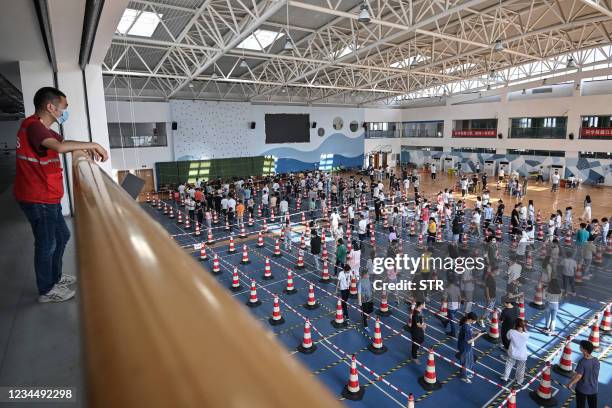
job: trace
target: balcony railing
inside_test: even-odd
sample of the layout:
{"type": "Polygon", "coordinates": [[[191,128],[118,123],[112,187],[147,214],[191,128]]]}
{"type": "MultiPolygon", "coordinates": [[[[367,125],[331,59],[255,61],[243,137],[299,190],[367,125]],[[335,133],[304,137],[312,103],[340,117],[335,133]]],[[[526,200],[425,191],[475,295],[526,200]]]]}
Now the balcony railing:
{"type": "Polygon", "coordinates": [[[76,239],[80,277],[80,301],[86,372],[87,406],[96,408],[119,407],[205,407],[243,408],[247,406],[262,407],[339,407],[336,399],[295,360],[291,358],[285,349],[217,283],[214,278],[168,237],[168,233],[142,210],[135,201],[81,151],[73,154],[74,191],[76,212],[76,239]]]}

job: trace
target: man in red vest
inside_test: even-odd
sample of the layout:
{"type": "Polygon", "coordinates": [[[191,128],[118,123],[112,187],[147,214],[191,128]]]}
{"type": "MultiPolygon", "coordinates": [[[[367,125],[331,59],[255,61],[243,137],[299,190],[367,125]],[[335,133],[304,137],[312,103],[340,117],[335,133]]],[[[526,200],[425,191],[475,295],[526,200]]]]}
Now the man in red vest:
{"type": "Polygon", "coordinates": [[[42,303],[49,302],[59,302],[71,299],[76,293],[67,286],[76,282],[76,277],[62,274],[62,260],[65,247],[70,237],[70,233],[62,214],[61,201],[64,193],[63,182],[63,170],[61,166],[60,154],[80,150],[87,150],[96,160],[106,161],[108,157],[106,150],[97,143],[64,140],[62,136],[49,128],[56,122],[60,125],[68,119],[68,104],[65,95],[56,88],[45,87],[38,90],[34,97],[35,113],[23,121],[17,134],[16,149],[16,174],[13,192],[15,197],[31,225],[35,242],[34,264],[39,295],[38,301],[42,303]]]}

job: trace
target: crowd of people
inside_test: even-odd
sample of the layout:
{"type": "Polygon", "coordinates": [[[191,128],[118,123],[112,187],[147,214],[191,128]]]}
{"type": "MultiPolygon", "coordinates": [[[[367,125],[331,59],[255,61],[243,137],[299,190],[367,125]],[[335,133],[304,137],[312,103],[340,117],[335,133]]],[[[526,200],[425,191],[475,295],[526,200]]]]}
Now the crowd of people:
{"type": "MultiPolygon", "coordinates": [[[[409,249],[402,244],[409,236],[418,235],[425,243],[419,248],[425,257],[440,255],[456,258],[463,256],[483,256],[486,266],[480,270],[468,268],[463,272],[433,270],[424,266],[408,279],[419,281],[428,279],[435,274],[447,283],[442,298],[448,305],[446,314],[441,320],[449,336],[456,337],[463,382],[470,382],[473,359],[472,349],[476,340],[491,321],[492,314],[499,306],[503,357],[507,361],[503,380],[508,380],[512,369],[516,366],[516,383],[522,384],[528,355],[526,346],[530,331],[528,323],[518,316],[518,303],[524,296],[523,285],[530,281],[541,284],[546,305],[546,327],[536,329],[550,335],[556,335],[557,313],[562,298],[576,294],[575,279],[578,264],[582,266],[582,279],[589,279],[592,274],[591,264],[597,245],[606,245],[610,237],[608,218],[592,219],[592,198],[586,195],[579,227],[575,229],[572,206],[551,214],[547,222],[541,218],[533,200],[526,197],[528,182],[515,173],[499,175],[496,192],[498,197],[492,198],[486,174],[477,172],[469,175],[458,173],[450,185],[434,194],[422,192],[423,175],[416,169],[403,168],[398,172],[388,168],[368,168],[364,175],[341,176],[318,171],[267,178],[256,182],[251,179],[239,179],[230,184],[219,180],[178,186],[176,198],[184,200],[191,216],[211,228],[212,212],[217,212],[230,227],[244,225],[246,217],[253,217],[256,206],[260,206],[264,217],[273,213],[280,217],[286,249],[291,249],[291,225],[287,216],[298,200],[305,200],[302,210],[308,213],[312,232],[309,243],[313,263],[318,270],[321,264],[321,229],[325,228],[335,241],[334,262],[334,278],[342,301],[344,317],[349,320],[349,292],[351,281],[356,279],[358,287],[358,305],[362,311],[360,320],[368,333],[368,315],[373,311],[373,263],[377,256],[393,257],[409,249]],[[533,253],[538,237],[545,243],[537,276],[533,276],[525,254],[533,253]],[[475,311],[475,294],[482,290],[483,304],[475,311]],[[505,294],[499,290],[496,277],[506,280],[505,294]],[[370,245],[370,234],[382,235],[375,246],[370,245]],[[567,233],[573,235],[571,247],[562,243],[567,233]],[[348,228],[352,231],[349,250],[346,240],[348,228]],[[508,243],[509,252],[501,249],[500,240],[508,243]],[[547,231],[543,238],[537,232],[545,227],[547,231]],[[324,212],[329,214],[328,219],[316,218],[324,212]],[[511,209],[508,214],[505,200],[511,209]]],[[[424,312],[435,310],[427,305],[431,298],[431,291],[418,290],[403,294],[397,291],[389,294],[399,307],[403,298],[413,307],[410,331],[413,342],[411,357],[418,363],[418,350],[425,341],[427,324],[424,312]]],[[[407,277],[394,267],[386,268],[382,278],[388,283],[407,277]]],[[[431,175],[430,188],[444,182],[435,176],[435,165],[429,168],[431,175]]]]}

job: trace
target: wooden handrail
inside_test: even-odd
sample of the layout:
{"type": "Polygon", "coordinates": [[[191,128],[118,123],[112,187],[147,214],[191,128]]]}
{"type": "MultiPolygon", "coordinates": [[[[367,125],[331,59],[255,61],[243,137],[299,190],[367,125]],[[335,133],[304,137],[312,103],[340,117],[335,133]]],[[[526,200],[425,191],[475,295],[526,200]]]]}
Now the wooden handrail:
{"type": "Polygon", "coordinates": [[[82,152],[74,152],[73,157],[74,187],[82,328],[89,407],[224,407],[339,407],[337,400],[318,382],[239,304],[205,271],[175,243],[169,238],[167,233],[142,210],[135,201],[82,152]]]}

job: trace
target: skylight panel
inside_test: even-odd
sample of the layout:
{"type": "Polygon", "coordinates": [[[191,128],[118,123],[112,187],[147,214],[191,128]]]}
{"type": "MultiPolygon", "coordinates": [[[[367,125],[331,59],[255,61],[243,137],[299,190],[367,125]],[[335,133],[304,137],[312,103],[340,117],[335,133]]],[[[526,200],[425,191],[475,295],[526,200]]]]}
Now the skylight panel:
{"type": "Polygon", "coordinates": [[[278,39],[282,38],[285,34],[283,33],[261,29],[256,29],[251,35],[244,39],[241,43],[237,45],[237,48],[249,49],[251,50],[262,51],[269,46],[278,39]]]}
{"type": "Polygon", "coordinates": [[[127,8],[124,12],[118,25],[116,30],[119,34],[146,37],[151,37],[159,24],[163,15],[147,11],[142,11],[127,8]]]}
{"type": "Polygon", "coordinates": [[[412,56],[400,61],[390,64],[390,67],[395,68],[409,68],[413,65],[415,65],[421,62],[425,61],[429,59],[428,57],[424,57],[420,55],[415,55],[417,56],[412,56]]]}

